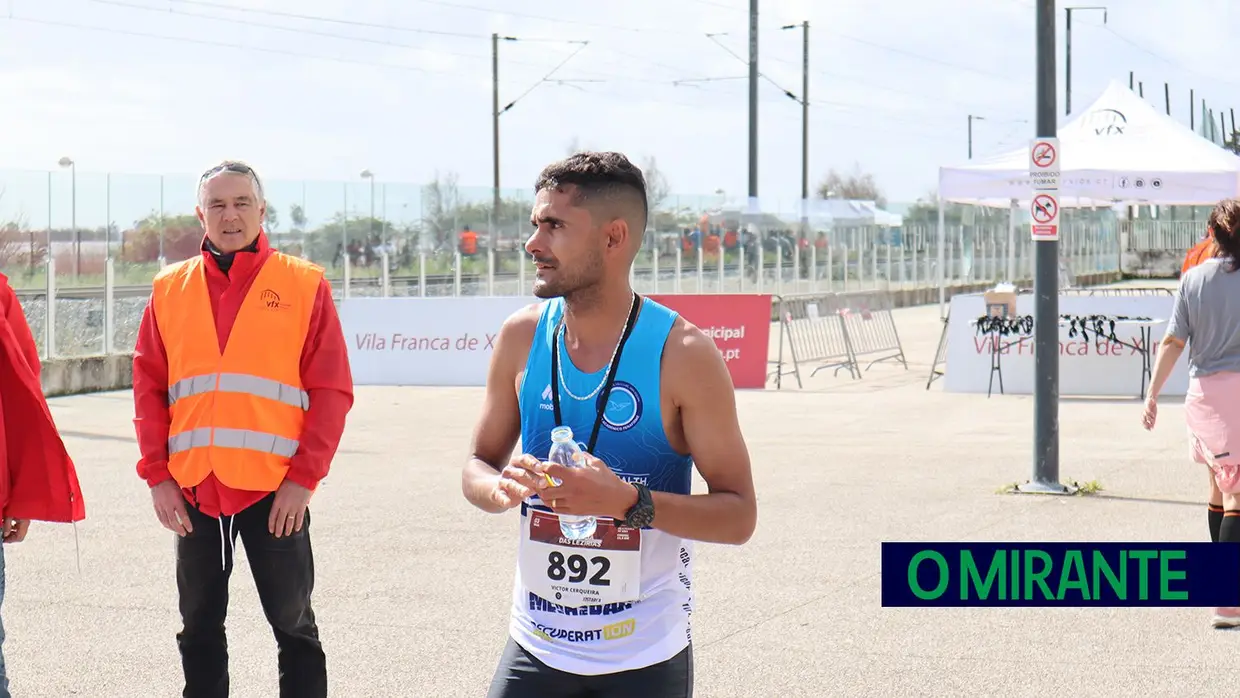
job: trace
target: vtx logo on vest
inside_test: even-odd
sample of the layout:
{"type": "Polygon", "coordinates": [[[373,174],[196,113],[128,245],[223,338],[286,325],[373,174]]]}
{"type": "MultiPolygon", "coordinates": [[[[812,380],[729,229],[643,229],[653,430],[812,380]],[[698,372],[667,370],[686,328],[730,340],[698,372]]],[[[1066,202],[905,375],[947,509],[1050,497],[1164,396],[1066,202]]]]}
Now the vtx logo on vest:
{"type": "Polygon", "coordinates": [[[259,297],[264,306],[269,309],[278,310],[283,310],[287,309],[291,306],[286,303],[282,303],[278,293],[271,289],[266,289],[261,292],[259,297]]]}

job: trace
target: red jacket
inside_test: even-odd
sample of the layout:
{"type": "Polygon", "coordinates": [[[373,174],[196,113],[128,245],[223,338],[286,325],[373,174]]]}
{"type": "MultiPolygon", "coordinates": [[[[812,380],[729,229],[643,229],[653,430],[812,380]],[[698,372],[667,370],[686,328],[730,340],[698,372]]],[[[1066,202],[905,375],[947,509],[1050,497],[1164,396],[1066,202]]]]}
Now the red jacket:
{"type": "MultiPolygon", "coordinates": [[[[327,474],[345,426],[345,419],[353,403],[353,385],[346,343],[328,281],[324,278],[315,301],[300,364],[302,382],[311,399],[297,453],[293,456],[286,479],[313,490],[327,474]]],[[[155,318],[152,304],[148,303],[139,330],[134,356],[135,425],[141,456],[136,472],[152,487],[171,478],[168,468],[167,443],[170,419],[167,397],[168,383],[167,357],[155,318]]],[[[255,249],[238,251],[227,274],[221,271],[211,253],[203,249],[208,289],[216,322],[220,348],[223,352],[240,307],[262,264],[272,253],[266,234],[260,232],[255,249]]],[[[213,517],[236,514],[267,496],[268,492],[241,491],[226,487],[212,474],[196,487],[183,489],[184,496],[203,513],[213,517]]]]}
{"type": "Polygon", "coordinates": [[[0,274],[0,342],[3,354],[0,358],[0,467],[0,509],[5,517],[53,522],[71,523],[85,519],[84,503],[74,464],[59,435],[41,386],[40,377],[41,367],[35,342],[15,293],[4,274],[0,274]]]}
{"type": "Polygon", "coordinates": [[[1207,233],[1205,237],[1192,247],[1188,251],[1182,266],[1181,275],[1188,272],[1189,269],[1215,256],[1217,252],[1217,245],[1211,233],[1207,233]]]}

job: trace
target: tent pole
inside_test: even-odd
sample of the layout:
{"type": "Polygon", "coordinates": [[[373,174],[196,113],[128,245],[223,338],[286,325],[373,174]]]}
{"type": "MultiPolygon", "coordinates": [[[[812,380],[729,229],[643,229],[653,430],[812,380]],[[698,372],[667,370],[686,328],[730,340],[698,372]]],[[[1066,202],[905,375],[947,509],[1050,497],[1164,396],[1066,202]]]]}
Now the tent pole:
{"type": "Polygon", "coordinates": [[[1009,219],[1008,242],[1007,279],[1009,283],[1016,284],[1016,246],[1017,240],[1016,231],[1017,225],[1016,221],[1018,210],[1018,200],[1013,197],[1010,201],[1009,219]]]}
{"type": "Polygon", "coordinates": [[[938,270],[939,292],[940,320],[946,319],[945,309],[946,297],[945,289],[946,285],[946,265],[945,242],[945,202],[940,193],[938,197],[938,223],[937,227],[938,237],[938,270]]]}

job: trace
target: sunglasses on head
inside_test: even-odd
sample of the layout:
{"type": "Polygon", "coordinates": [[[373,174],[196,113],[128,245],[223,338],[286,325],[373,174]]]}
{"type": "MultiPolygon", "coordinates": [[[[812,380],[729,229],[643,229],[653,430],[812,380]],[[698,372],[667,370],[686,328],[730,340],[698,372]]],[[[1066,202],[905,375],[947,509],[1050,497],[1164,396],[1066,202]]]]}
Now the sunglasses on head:
{"type": "Polygon", "coordinates": [[[258,179],[257,173],[250,167],[242,163],[234,162],[229,162],[218,165],[208,170],[201,176],[200,180],[204,181],[214,175],[225,172],[240,174],[251,176],[257,181],[258,179]]]}
{"type": "Polygon", "coordinates": [[[256,172],[249,166],[243,163],[234,161],[222,163],[213,167],[205,172],[200,178],[199,187],[200,192],[207,180],[216,175],[225,172],[230,173],[241,174],[252,178],[262,199],[263,186],[256,172]]]}

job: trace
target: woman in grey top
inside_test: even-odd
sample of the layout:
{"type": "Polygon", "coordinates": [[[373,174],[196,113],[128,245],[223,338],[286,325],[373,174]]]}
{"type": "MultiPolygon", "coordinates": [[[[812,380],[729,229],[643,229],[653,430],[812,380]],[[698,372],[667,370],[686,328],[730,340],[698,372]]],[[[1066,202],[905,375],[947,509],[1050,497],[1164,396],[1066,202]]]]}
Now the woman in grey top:
{"type": "MultiPolygon", "coordinates": [[[[1209,466],[1211,492],[1209,503],[1211,539],[1215,542],[1240,542],[1240,200],[1230,199],[1218,203],[1207,222],[1216,243],[1216,255],[1187,270],[1181,277],[1170,321],[1158,352],[1143,415],[1143,426],[1148,430],[1155,426],[1158,395],[1184,350],[1188,348],[1189,384],[1184,403],[1192,460],[1209,466]]],[[[1240,627],[1240,608],[1217,608],[1213,620],[1214,627],[1240,627]]]]}

